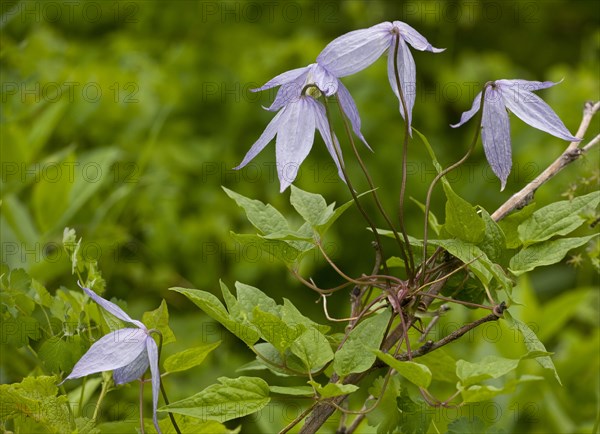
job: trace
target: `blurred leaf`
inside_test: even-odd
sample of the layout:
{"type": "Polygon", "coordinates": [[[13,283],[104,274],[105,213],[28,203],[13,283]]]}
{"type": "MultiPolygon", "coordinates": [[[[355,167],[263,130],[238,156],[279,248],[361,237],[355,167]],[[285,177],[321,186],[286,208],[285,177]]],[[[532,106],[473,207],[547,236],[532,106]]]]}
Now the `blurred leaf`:
{"type": "Polygon", "coordinates": [[[496,387],[491,385],[478,385],[480,384],[472,385],[467,387],[459,386],[461,390],[461,395],[464,402],[479,402],[491,400],[498,395],[503,394],[513,393],[517,385],[525,382],[538,381],[544,380],[544,377],[527,375],[522,376],[522,377],[508,381],[500,387],[496,387]]]}
{"type": "Polygon", "coordinates": [[[546,241],[526,247],[521,250],[511,258],[509,266],[511,272],[517,276],[541,266],[551,265],[561,261],[569,251],[585,244],[598,235],[597,233],[589,236],[574,238],[568,238],[546,241]]]}
{"type": "MultiPolygon", "coordinates": [[[[174,414],[175,419],[181,433],[206,434],[236,434],[240,432],[241,426],[234,430],[230,430],[226,426],[219,422],[211,420],[204,421],[195,418],[177,414],[174,414]]],[[[169,418],[164,418],[159,420],[159,424],[162,434],[176,434],[177,432],[169,418]]],[[[145,432],[157,433],[152,419],[146,418],[144,421],[144,426],[145,432]]]]}
{"type": "Polygon", "coordinates": [[[35,183],[33,187],[32,198],[33,211],[38,228],[43,232],[47,232],[55,229],[59,224],[61,218],[68,206],[70,192],[73,186],[73,182],[69,175],[62,172],[68,171],[77,165],[75,159],[71,155],[67,160],[60,162],[54,162],[52,166],[48,166],[46,175],[40,178],[39,182],[35,183]]]}
{"type": "MultiPolygon", "coordinates": [[[[442,225],[440,224],[439,223],[437,218],[434,213],[430,210],[428,215],[429,225],[434,232],[439,236],[442,225]]],[[[424,212],[425,212],[425,204],[424,204],[420,202],[416,199],[412,197],[409,198],[424,212]]]]}
{"type": "Polygon", "coordinates": [[[0,405],[0,418],[4,421],[14,418],[17,423],[30,417],[50,432],[61,433],[72,432],[75,426],[68,404],[67,397],[63,395],[57,396],[58,389],[57,385],[58,377],[41,376],[39,377],[26,377],[21,383],[7,384],[0,385],[0,401],[4,404],[0,405]]]}
{"type": "Polygon", "coordinates": [[[374,352],[380,360],[397,371],[402,376],[412,383],[420,387],[426,388],[430,385],[432,378],[432,374],[428,367],[425,365],[410,361],[399,361],[389,354],[376,350],[374,352]]]}
{"type": "Polygon", "coordinates": [[[53,373],[70,372],[77,362],[86,351],[82,344],[80,336],[76,335],[67,338],[66,340],[56,336],[44,341],[38,350],[38,357],[44,364],[48,372],[53,373]]]}
{"type": "Polygon", "coordinates": [[[596,191],[586,195],[563,201],[555,202],[536,211],[526,220],[521,223],[518,227],[519,237],[525,246],[547,240],[556,235],[566,235],[581,226],[587,220],[580,215],[587,209],[593,210],[600,202],[600,191],[596,191]]]}
{"type": "MultiPolygon", "coordinates": [[[[508,311],[504,311],[504,318],[512,329],[518,330],[524,338],[524,342],[526,347],[530,352],[535,351],[547,352],[545,347],[532,330],[526,324],[519,320],[512,317],[508,311]]],[[[554,376],[558,383],[562,385],[560,378],[552,360],[549,356],[535,357],[535,359],[542,367],[553,372],[554,376]]]]}
{"type": "Polygon", "coordinates": [[[369,392],[374,398],[379,399],[378,405],[371,411],[367,413],[366,417],[369,425],[377,427],[377,433],[382,434],[395,433],[402,419],[402,414],[398,407],[397,400],[400,395],[400,382],[398,376],[390,376],[387,384],[384,390],[385,379],[379,376],[373,383],[373,385],[369,388],[369,392]]]}
{"type": "Polygon", "coordinates": [[[500,377],[508,373],[517,368],[520,360],[503,358],[496,356],[487,356],[477,363],[473,363],[463,360],[456,361],[456,373],[462,384],[465,388],[469,386],[483,381],[489,379],[500,377]]]}
{"type": "Polygon", "coordinates": [[[365,371],[372,366],[376,359],[376,355],[371,351],[379,349],[392,314],[389,308],[379,314],[375,314],[365,319],[352,329],[343,345],[335,354],[333,366],[335,371],[340,377],[344,377],[352,373],[357,373],[365,371]]]}
{"type": "Polygon", "coordinates": [[[462,417],[451,422],[448,426],[448,434],[487,434],[487,428],[483,421],[478,417],[471,418],[469,417],[462,417]]]}
{"type": "Polygon", "coordinates": [[[398,406],[401,410],[402,414],[398,427],[400,432],[408,434],[423,434],[427,433],[433,417],[432,412],[428,410],[429,404],[418,396],[414,398],[409,395],[407,388],[402,388],[400,397],[398,399],[398,406]]]}
{"type": "Polygon", "coordinates": [[[166,372],[175,372],[184,371],[201,364],[210,352],[217,348],[221,343],[221,341],[217,341],[215,342],[201,345],[183,350],[168,357],[167,358],[164,363],[164,368],[166,372]]]}
{"type": "Polygon", "coordinates": [[[256,377],[246,377],[242,376],[233,379],[221,377],[217,380],[222,384],[215,384],[192,396],[159,408],[158,411],[176,413],[190,416],[203,420],[214,420],[221,422],[239,418],[258,411],[269,403],[269,386],[263,379],[256,377]]]}
{"type": "Polygon", "coordinates": [[[153,311],[145,312],[142,318],[142,322],[149,329],[156,329],[161,332],[163,341],[163,346],[176,341],[175,335],[169,326],[169,316],[166,302],[163,298],[159,307],[153,311]]]}
{"type": "Polygon", "coordinates": [[[426,354],[423,356],[419,357],[419,363],[423,364],[429,368],[432,373],[432,380],[441,381],[455,384],[458,380],[456,373],[456,360],[447,352],[442,348],[426,354]]]}

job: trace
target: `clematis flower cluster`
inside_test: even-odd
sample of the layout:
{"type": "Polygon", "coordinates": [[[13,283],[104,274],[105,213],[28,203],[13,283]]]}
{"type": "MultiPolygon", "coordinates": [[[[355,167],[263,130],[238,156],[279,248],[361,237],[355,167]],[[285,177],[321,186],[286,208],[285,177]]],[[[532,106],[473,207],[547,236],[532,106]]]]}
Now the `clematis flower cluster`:
{"type": "Polygon", "coordinates": [[[158,433],[161,433],[158,423],[157,416],[158,395],[160,388],[160,374],[158,364],[158,347],[146,326],[139,321],[133,319],[117,305],[99,296],[89,288],[82,287],[83,291],[99,305],[108,312],[123,321],[135,325],[135,328],[125,328],[113,331],[95,342],[76,364],[71,373],[62,382],[96,373],[107,371],[113,371],[113,381],[118,385],[127,383],[141,378],[144,373],[150,368],[152,385],[153,407],[153,421],[158,433]]]}
{"type": "Polygon", "coordinates": [[[344,180],[342,172],[343,161],[336,137],[330,133],[330,129],[323,105],[316,98],[336,95],[343,112],[350,122],[354,133],[370,148],[361,131],[361,122],[356,105],[350,93],[339,79],[356,73],[368,67],[384,54],[388,53],[388,77],[393,91],[400,101],[400,112],[410,126],[415,98],[415,87],[416,67],[408,45],[418,50],[437,53],[444,50],[435,48],[415,29],[400,21],[381,23],[369,28],[350,32],[335,39],[318,55],[316,63],[280,74],[255,91],[260,91],[280,86],[275,99],[267,110],[279,112],[254,144],[236,169],[244,167],[276,136],[276,158],[278,175],[282,192],[295,180],[300,166],[312,148],[315,128],[319,131],[337,167],[340,177],[344,180]],[[406,115],[402,106],[398,82],[406,105],[406,115]],[[312,86],[316,91],[306,92],[312,86]],[[399,80],[395,79],[397,69],[399,80]]]}

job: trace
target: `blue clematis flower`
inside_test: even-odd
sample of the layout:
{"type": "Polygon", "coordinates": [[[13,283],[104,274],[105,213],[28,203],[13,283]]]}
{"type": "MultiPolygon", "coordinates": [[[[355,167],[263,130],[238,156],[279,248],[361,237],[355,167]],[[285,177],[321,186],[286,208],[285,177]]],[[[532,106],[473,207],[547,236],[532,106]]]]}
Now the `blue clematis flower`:
{"type": "MultiPolygon", "coordinates": [[[[551,81],[541,82],[514,79],[516,80],[498,80],[487,84],[481,124],[482,141],[486,157],[493,171],[501,181],[501,191],[505,188],[506,182],[511,170],[512,163],[510,129],[509,118],[506,108],[529,125],[553,135],[559,138],[573,142],[581,140],[570,133],[555,112],[539,97],[531,92],[559,84],[551,81]]],[[[479,110],[481,103],[481,91],[475,98],[471,109],[463,113],[459,123],[451,126],[456,128],[462,125],[474,116],[479,110]]]]}
{"type": "Polygon", "coordinates": [[[328,150],[338,169],[339,176],[343,179],[342,168],[343,163],[337,156],[342,154],[335,134],[332,141],[324,106],[313,98],[310,93],[319,92],[313,87],[309,87],[305,93],[286,103],[275,116],[245,156],[242,162],[234,169],[240,169],[249,163],[276,135],[276,162],[278,177],[280,181],[280,191],[282,192],[295,180],[300,166],[312,148],[315,129],[319,130],[328,150]]]}
{"type": "Polygon", "coordinates": [[[416,68],[415,63],[407,43],[417,50],[438,53],[446,50],[433,47],[422,35],[409,25],[400,21],[381,23],[366,29],[352,31],[337,38],[327,45],[317,58],[317,63],[334,76],[339,78],[353,74],[368,67],[387,51],[388,55],[388,78],[393,91],[400,101],[400,113],[404,118],[404,111],[401,103],[396,80],[394,63],[397,62],[401,88],[406,102],[408,118],[406,120],[410,129],[413,108],[416,96],[416,68]],[[397,58],[394,58],[396,42],[398,46],[397,58]]]}
{"type": "Polygon", "coordinates": [[[340,106],[350,121],[354,132],[365,144],[370,149],[361,131],[361,122],[356,105],[349,91],[336,76],[332,74],[318,63],[313,63],[306,67],[294,69],[283,73],[275,77],[259,88],[251,90],[255,92],[269,89],[274,87],[281,86],[271,106],[266,109],[272,111],[277,111],[289,102],[296,100],[308,83],[315,84],[322,93],[326,96],[331,96],[337,94],[340,106]]]}
{"type": "Polygon", "coordinates": [[[158,350],[157,345],[146,326],[139,321],[133,319],[117,305],[99,296],[90,289],[82,287],[85,293],[104,309],[122,321],[133,324],[137,328],[125,328],[113,331],[95,342],[76,364],[71,373],[63,381],[77,378],[104,371],[113,371],[113,378],[116,385],[127,383],[140,378],[150,366],[152,382],[153,408],[153,421],[157,431],[161,432],[159,427],[156,413],[160,386],[160,374],[158,364],[158,350]]]}

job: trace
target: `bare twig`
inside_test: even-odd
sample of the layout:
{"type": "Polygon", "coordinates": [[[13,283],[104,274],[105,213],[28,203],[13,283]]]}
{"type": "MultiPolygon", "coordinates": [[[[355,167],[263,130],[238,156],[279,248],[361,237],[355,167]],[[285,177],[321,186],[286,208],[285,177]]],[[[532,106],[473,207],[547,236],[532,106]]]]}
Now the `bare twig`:
{"type": "MultiPolygon", "coordinates": [[[[576,160],[586,151],[598,142],[597,137],[583,148],[579,147],[580,142],[571,142],[562,154],[536,178],[515,194],[490,216],[496,221],[503,218],[516,208],[520,207],[529,202],[538,188],[557,174],[566,166],[570,163],[576,160]]],[[[575,137],[582,138],[590,125],[591,119],[600,108],[600,102],[594,103],[589,101],[584,104],[583,118],[575,137]]]]}

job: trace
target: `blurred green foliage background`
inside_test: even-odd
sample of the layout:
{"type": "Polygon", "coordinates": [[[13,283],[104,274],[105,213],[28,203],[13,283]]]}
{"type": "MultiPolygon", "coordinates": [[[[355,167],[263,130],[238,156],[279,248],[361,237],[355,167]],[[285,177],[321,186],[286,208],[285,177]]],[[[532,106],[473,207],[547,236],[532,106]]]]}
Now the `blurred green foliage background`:
{"type": "MultiPolygon", "coordinates": [[[[190,395],[252,358],[242,344],[226,337],[182,297],[167,290],[174,285],[218,291],[218,279],[231,283],[237,280],[257,286],[278,300],[285,295],[320,321],[325,320],[314,295],[292,278],[281,264],[262,254],[236,246],[228,232],[249,230],[242,211],[221,190],[220,185],[272,204],[290,215],[287,193],[281,194],[275,172],[273,143],[243,171],[232,171],[274,115],[261,109],[272,101],[275,92],[254,93],[250,91],[281,72],[309,64],[330,40],[346,32],[391,20],[403,20],[425,35],[434,46],[448,48],[441,54],[414,52],[419,88],[413,117],[415,128],[426,134],[444,165],[462,157],[474,132],[472,123],[455,130],[450,128],[486,81],[501,78],[565,81],[540,93],[574,133],[578,128],[584,101],[599,100],[600,7],[593,1],[295,1],[291,2],[133,1],[85,1],[71,2],[2,1],[0,63],[2,78],[1,127],[2,201],[0,222],[3,264],[23,268],[49,288],[74,287],[69,260],[60,247],[64,226],[74,227],[83,239],[87,255],[97,257],[111,295],[126,300],[133,315],[158,306],[161,297],[167,299],[178,341],[173,352],[202,341],[227,339],[202,367],[169,381],[176,399],[190,395]]],[[[503,426],[511,432],[574,432],[592,425],[598,411],[599,370],[598,341],[598,276],[582,248],[568,262],[530,274],[515,290],[515,298],[526,303],[520,317],[550,331],[542,339],[554,356],[565,385],[521,386],[513,396],[500,398],[503,426]],[[517,410],[531,403],[530,414],[517,410]]],[[[396,213],[403,124],[387,79],[384,59],[344,81],[355,99],[362,117],[363,133],[375,151],[362,153],[391,215],[396,213]]],[[[532,128],[511,115],[514,167],[505,192],[488,168],[480,145],[467,164],[450,177],[457,193],[491,212],[556,158],[567,143],[532,128]]],[[[341,268],[357,275],[372,267],[371,238],[357,210],[346,213],[325,244],[341,268]]],[[[598,188],[598,147],[539,190],[535,199],[540,205],[598,188]]],[[[342,204],[350,198],[319,137],[295,184],[342,204]]],[[[417,138],[412,140],[410,153],[408,194],[422,202],[434,170],[417,138]]],[[[481,336],[454,344],[450,350],[468,359],[496,352],[511,354],[516,344],[509,331],[499,346],[481,336]]],[[[302,274],[316,278],[324,288],[339,283],[321,258],[308,261],[302,274]]],[[[35,359],[24,365],[2,355],[2,382],[13,382],[35,368],[35,359]]],[[[421,237],[422,213],[415,204],[407,203],[408,232],[421,237]]],[[[339,129],[349,169],[359,191],[368,189],[339,129]]],[[[249,421],[255,432],[268,432],[281,423],[280,416],[249,421]]],[[[329,303],[334,314],[347,315],[347,295],[339,295],[329,303]]],[[[471,318],[471,313],[457,308],[444,321],[455,323],[471,318]]],[[[434,195],[433,211],[443,220],[443,194],[434,195]]],[[[587,133],[589,139],[599,133],[600,123],[596,117],[587,133]]]]}

